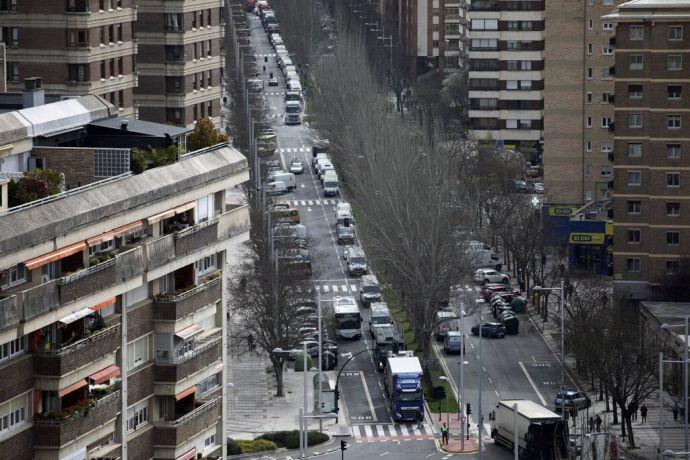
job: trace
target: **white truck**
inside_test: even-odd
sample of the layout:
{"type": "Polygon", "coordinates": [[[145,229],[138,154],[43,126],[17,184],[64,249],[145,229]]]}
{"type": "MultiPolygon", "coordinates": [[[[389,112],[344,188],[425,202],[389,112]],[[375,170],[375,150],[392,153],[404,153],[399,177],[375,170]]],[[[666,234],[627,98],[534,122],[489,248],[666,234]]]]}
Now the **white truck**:
{"type": "Polygon", "coordinates": [[[348,296],[342,297],[337,295],[334,299],[334,327],[336,338],[351,339],[360,339],[362,334],[361,327],[361,315],[355,299],[348,296]]]}
{"type": "Polygon", "coordinates": [[[552,460],[567,458],[568,434],[567,422],[554,412],[532,401],[515,399],[513,400],[501,400],[494,411],[490,415],[492,426],[491,435],[496,444],[500,444],[512,450],[514,445],[517,432],[518,450],[519,458],[533,460],[552,460]]]}

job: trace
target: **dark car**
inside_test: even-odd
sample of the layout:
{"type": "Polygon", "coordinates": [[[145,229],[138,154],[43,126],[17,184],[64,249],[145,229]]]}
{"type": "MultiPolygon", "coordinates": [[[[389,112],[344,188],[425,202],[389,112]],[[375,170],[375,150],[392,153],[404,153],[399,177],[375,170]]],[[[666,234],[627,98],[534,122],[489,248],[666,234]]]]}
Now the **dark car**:
{"type": "Polygon", "coordinates": [[[268,23],[265,28],[267,33],[269,34],[274,33],[278,33],[279,31],[279,25],[276,23],[268,23]]]}
{"type": "Polygon", "coordinates": [[[512,288],[510,285],[500,283],[495,284],[486,284],[481,288],[481,293],[485,302],[489,302],[492,296],[497,293],[513,293],[516,295],[520,295],[519,289],[512,288]]]}
{"type": "MultiPolygon", "coordinates": [[[[501,338],[505,337],[506,333],[506,328],[502,324],[498,323],[487,322],[481,324],[482,332],[482,337],[501,338]]],[[[479,336],[479,325],[476,325],[471,328],[471,334],[479,336]]]]}
{"type": "Polygon", "coordinates": [[[566,410],[574,409],[578,410],[585,409],[591,406],[591,400],[585,392],[573,389],[566,389],[558,392],[554,400],[554,405],[557,412],[560,412],[565,405],[566,410]]]}

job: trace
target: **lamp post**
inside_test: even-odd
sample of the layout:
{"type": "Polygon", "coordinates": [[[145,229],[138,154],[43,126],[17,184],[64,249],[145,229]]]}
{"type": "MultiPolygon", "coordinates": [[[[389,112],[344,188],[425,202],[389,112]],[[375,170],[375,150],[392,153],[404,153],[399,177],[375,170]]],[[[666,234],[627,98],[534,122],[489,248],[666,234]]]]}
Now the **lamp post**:
{"type": "MultiPolygon", "coordinates": [[[[689,451],[688,424],[688,410],[687,406],[688,398],[688,345],[689,323],[690,316],[684,316],[684,323],[672,325],[666,324],[662,324],[659,328],[669,330],[667,329],[678,327],[684,327],[684,337],[683,346],[684,350],[682,363],[683,363],[683,388],[684,401],[682,406],[684,418],[684,445],[685,451],[689,451]]],[[[663,377],[661,368],[664,356],[660,355],[660,376],[663,377]]],[[[660,450],[661,448],[661,442],[664,436],[660,433],[660,450]]],[[[660,424],[662,427],[661,414],[661,407],[660,410],[660,424]]],[[[662,386],[660,386],[659,390],[661,399],[662,386]]],[[[660,378],[660,384],[662,383],[660,378]]]]}
{"type": "MultiPolygon", "coordinates": [[[[534,287],[533,290],[538,291],[547,291],[560,290],[560,318],[561,340],[561,387],[563,388],[565,385],[565,340],[564,317],[564,299],[565,287],[564,280],[561,280],[559,287],[552,287],[548,288],[537,286],[534,287]]],[[[562,414],[564,418],[565,412],[563,409],[562,414]]]]}
{"type": "MultiPolygon", "coordinates": [[[[449,420],[449,411],[447,410],[446,424],[449,430],[450,423],[449,420]]],[[[449,381],[449,378],[445,376],[439,376],[439,380],[447,382],[449,381]]],[[[448,409],[447,406],[447,401],[444,400],[444,408],[448,409]]]]}

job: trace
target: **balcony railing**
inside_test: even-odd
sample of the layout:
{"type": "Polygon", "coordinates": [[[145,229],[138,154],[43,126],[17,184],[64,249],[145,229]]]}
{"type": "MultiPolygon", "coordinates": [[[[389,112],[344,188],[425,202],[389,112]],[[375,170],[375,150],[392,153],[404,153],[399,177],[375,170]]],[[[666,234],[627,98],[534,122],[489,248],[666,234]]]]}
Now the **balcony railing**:
{"type": "Polygon", "coordinates": [[[12,295],[4,298],[0,298],[0,331],[14,327],[19,324],[21,317],[16,295],[12,295]]]}
{"type": "Polygon", "coordinates": [[[213,399],[206,401],[194,410],[172,421],[158,421],[154,422],[154,445],[167,446],[176,446],[183,441],[189,439],[217,422],[221,412],[221,396],[213,399]]]}
{"type": "Polygon", "coordinates": [[[177,382],[205,368],[221,359],[222,355],[221,350],[222,338],[219,336],[213,336],[210,340],[197,346],[194,351],[178,358],[177,357],[170,361],[156,361],[154,368],[154,382],[177,382]]]}
{"type": "Polygon", "coordinates": [[[59,447],[69,443],[92,430],[99,428],[109,421],[115,419],[120,411],[121,399],[121,391],[117,390],[112,393],[95,400],[92,405],[78,412],[73,413],[67,416],[42,417],[38,416],[34,419],[34,447],[59,447]]]}
{"type": "Polygon", "coordinates": [[[180,294],[174,295],[159,295],[154,298],[155,307],[154,312],[154,319],[159,320],[176,320],[196,311],[220,299],[221,295],[221,287],[220,278],[215,278],[180,294]]]}
{"type": "Polygon", "coordinates": [[[34,361],[34,372],[39,375],[59,377],[84,366],[102,357],[115,352],[120,347],[120,325],[116,324],[101,330],[97,331],[86,337],[71,344],[58,348],[37,352],[34,361]]]}

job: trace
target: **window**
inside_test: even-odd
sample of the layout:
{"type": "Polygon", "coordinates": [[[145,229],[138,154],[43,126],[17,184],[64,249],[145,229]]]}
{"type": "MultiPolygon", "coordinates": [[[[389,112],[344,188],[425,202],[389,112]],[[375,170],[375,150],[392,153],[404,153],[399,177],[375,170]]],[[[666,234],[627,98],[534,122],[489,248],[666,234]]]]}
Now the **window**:
{"type": "Polygon", "coordinates": [[[643,55],[641,54],[630,54],[629,57],[629,70],[643,70],[643,55]]]}
{"type": "Polygon", "coordinates": [[[195,266],[197,275],[202,275],[212,271],[216,269],[216,255],[214,254],[210,256],[205,257],[196,262],[195,261],[195,266]]]}
{"type": "Polygon", "coordinates": [[[593,21],[594,20],[590,19],[588,21],[588,29],[591,30],[593,29],[593,21]]]}
{"type": "Polygon", "coordinates": [[[480,50],[484,49],[489,50],[495,50],[497,47],[497,39],[493,39],[485,38],[481,39],[477,38],[472,38],[471,45],[472,49],[480,50]]]}
{"type": "Polygon", "coordinates": [[[28,407],[28,394],[24,394],[0,405],[0,434],[3,434],[19,425],[21,425],[25,423],[27,419],[28,407]]]}
{"type": "Polygon", "coordinates": [[[128,354],[127,358],[128,362],[127,365],[129,371],[149,361],[149,357],[150,339],[151,335],[147,335],[136,340],[128,344],[127,353],[128,354]]]}
{"type": "Polygon", "coordinates": [[[1,1],[0,2],[0,10],[5,11],[16,11],[17,7],[17,0],[3,0],[1,1]]]}
{"type": "Polygon", "coordinates": [[[586,119],[586,126],[587,128],[591,128],[592,126],[592,117],[590,116],[589,115],[586,119]]]}
{"type": "Polygon", "coordinates": [[[208,103],[207,110],[207,115],[208,117],[212,117],[213,113],[213,101],[209,101],[208,103]]]}
{"type": "Polygon", "coordinates": [[[592,150],[592,142],[593,141],[589,140],[587,142],[586,140],[586,145],[585,147],[586,151],[591,152],[592,150]]]}
{"type": "Polygon", "coordinates": [[[642,128],[643,126],[643,115],[641,114],[628,114],[628,127],[631,128],[642,128]]]}
{"type": "Polygon", "coordinates": [[[100,77],[101,79],[105,79],[106,77],[106,63],[103,59],[103,61],[100,61],[100,77]]]}
{"type": "Polygon", "coordinates": [[[630,186],[640,186],[641,184],[641,172],[639,171],[628,171],[627,176],[627,185],[630,186]]]}
{"type": "Polygon", "coordinates": [[[677,231],[669,231],[667,232],[666,233],[666,245],[673,246],[678,246],[679,244],[679,237],[680,233],[677,231]]]}
{"type": "Polygon", "coordinates": [[[445,33],[448,34],[458,34],[459,32],[459,24],[457,23],[446,23],[445,26],[445,33]]]}
{"type": "Polygon", "coordinates": [[[670,85],[668,86],[667,87],[667,98],[670,100],[679,100],[681,99],[681,95],[682,87],[679,85],[670,85]]]}
{"type": "Polygon", "coordinates": [[[592,103],[592,94],[591,92],[587,92],[586,95],[586,102],[588,103],[592,103]]]}
{"type": "Polygon", "coordinates": [[[210,391],[214,390],[220,386],[221,375],[222,374],[218,373],[196,384],[197,390],[197,396],[199,396],[210,391]]]}
{"type": "Polygon", "coordinates": [[[439,24],[434,23],[432,26],[432,30],[436,32],[440,31],[439,30],[439,24]]]}
{"type": "Polygon", "coordinates": [[[628,143],[627,146],[627,156],[630,158],[638,158],[642,156],[642,144],[640,143],[628,143]]]}
{"type": "Polygon", "coordinates": [[[613,48],[610,44],[606,43],[604,44],[602,44],[602,54],[605,55],[612,55],[613,53],[613,48]]]}
{"type": "Polygon", "coordinates": [[[514,50],[519,49],[519,41],[515,40],[510,40],[506,41],[506,48],[510,50],[514,50]]]}
{"type": "Polygon", "coordinates": [[[213,434],[205,439],[204,442],[204,448],[206,448],[211,447],[215,445],[215,434],[213,434]]]}
{"type": "Polygon", "coordinates": [[[432,40],[432,48],[438,48],[439,46],[439,41],[437,40],[432,40]]]}
{"type": "Polygon", "coordinates": [[[641,99],[643,94],[643,86],[641,85],[628,85],[628,94],[630,99],[641,99]]]}
{"type": "Polygon", "coordinates": [[[631,25],[629,29],[629,39],[632,41],[639,41],[644,40],[644,27],[640,25],[631,25]]]}
{"type": "Polygon", "coordinates": [[[593,45],[592,43],[588,43],[587,46],[587,54],[591,55],[592,53],[593,55],[593,45]]]}
{"type": "Polygon", "coordinates": [[[638,229],[628,229],[627,232],[627,239],[629,244],[639,244],[641,241],[641,231],[638,229]]]}
{"type": "Polygon", "coordinates": [[[148,408],[149,402],[149,398],[147,400],[133,405],[127,408],[127,431],[130,432],[136,430],[138,426],[147,423],[149,419],[148,408]]]}
{"type": "Polygon", "coordinates": [[[630,214],[640,214],[641,212],[641,201],[637,200],[629,200],[631,201],[627,201],[627,213],[630,214]]]}
{"type": "Polygon", "coordinates": [[[601,127],[604,128],[608,128],[611,123],[613,123],[613,120],[609,117],[602,117],[601,120],[601,127]]]}
{"type": "Polygon", "coordinates": [[[602,79],[607,80],[612,78],[611,72],[609,67],[605,67],[607,68],[603,68],[601,74],[602,72],[602,79]]]}
{"type": "Polygon", "coordinates": [[[1,345],[0,346],[0,362],[4,361],[13,357],[20,354],[24,353],[26,349],[26,341],[24,336],[23,336],[1,345]]]}
{"type": "Polygon", "coordinates": [[[611,31],[614,29],[614,25],[613,23],[605,22],[602,25],[603,30],[606,31],[611,31]]]}
{"type": "Polygon", "coordinates": [[[116,27],[116,33],[118,43],[123,41],[123,28],[121,23],[117,23],[115,27],[116,27]]]}
{"type": "Polygon", "coordinates": [[[519,65],[518,62],[520,61],[512,60],[508,60],[506,63],[506,70],[511,71],[517,71],[519,67],[517,66],[519,65]]]}
{"type": "Polygon", "coordinates": [[[610,164],[604,164],[602,165],[601,166],[601,176],[605,177],[609,177],[613,174],[612,167],[610,164]]]}
{"type": "Polygon", "coordinates": [[[587,68],[587,77],[588,79],[592,79],[593,77],[593,69],[591,68],[587,68]]]}
{"type": "Polygon", "coordinates": [[[666,172],[666,186],[669,187],[679,187],[680,185],[680,173],[678,172],[666,172]]]}
{"type": "Polygon", "coordinates": [[[667,69],[670,71],[678,71],[682,70],[682,56],[680,55],[669,55],[667,58],[667,69]]]}
{"type": "Polygon", "coordinates": [[[667,118],[667,128],[670,129],[680,129],[681,127],[681,116],[679,115],[668,115],[667,118]]]}
{"type": "Polygon", "coordinates": [[[588,164],[584,166],[584,176],[587,177],[591,177],[592,175],[592,166],[588,164]]]}
{"type": "Polygon", "coordinates": [[[0,286],[5,289],[18,285],[26,281],[26,270],[24,264],[20,263],[0,273],[0,286]]]}
{"type": "Polygon", "coordinates": [[[589,202],[590,201],[592,200],[592,192],[590,191],[586,191],[585,194],[585,201],[589,202]]]}
{"type": "Polygon", "coordinates": [[[602,140],[601,143],[601,151],[605,153],[611,152],[612,150],[612,142],[609,140],[602,140]]]}
{"type": "Polygon", "coordinates": [[[667,144],[666,147],[666,157],[670,159],[676,159],[681,157],[681,144],[667,144]]]}
{"type": "Polygon", "coordinates": [[[640,272],[640,268],[641,262],[639,258],[627,258],[626,261],[626,270],[629,272],[640,272]]]}
{"type": "Polygon", "coordinates": [[[678,202],[667,202],[666,205],[666,215],[669,216],[673,216],[675,217],[680,215],[680,203],[678,202]]]}
{"type": "Polygon", "coordinates": [[[680,265],[678,260],[668,260],[665,262],[666,274],[669,275],[674,275],[678,273],[679,269],[679,265],[680,265]]]}
{"type": "Polygon", "coordinates": [[[681,25],[671,25],[669,26],[668,35],[668,40],[671,41],[677,41],[682,40],[683,36],[683,26],[681,25]]]}

